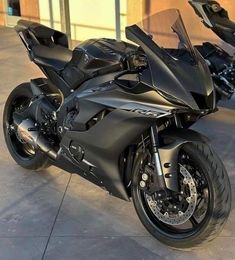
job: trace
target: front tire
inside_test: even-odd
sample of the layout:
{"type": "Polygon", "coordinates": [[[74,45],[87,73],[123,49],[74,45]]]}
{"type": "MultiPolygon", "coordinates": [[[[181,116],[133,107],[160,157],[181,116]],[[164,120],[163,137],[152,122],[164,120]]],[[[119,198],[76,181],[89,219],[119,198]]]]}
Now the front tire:
{"type": "Polygon", "coordinates": [[[8,98],[5,105],[4,109],[3,118],[3,128],[5,140],[6,144],[11,155],[16,162],[18,164],[22,167],[31,170],[35,170],[37,171],[42,170],[50,166],[49,160],[46,154],[37,149],[33,149],[29,145],[21,143],[18,139],[15,131],[11,131],[11,125],[14,125],[13,118],[13,112],[17,109],[24,109],[28,106],[33,95],[31,90],[30,83],[23,83],[15,88],[11,93],[8,98]]]}
{"type": "Polygon", "coordinates": [[[181,153],[187,154],[188,158],[196,165],[197,169],[202,172],[208,187],[208,197],[204,200],[208,203],[204,211],[204,217],[197,226],[194,222],[190,229],[185,222],[187,228],[179,230],[179,226],[173,226],[164,223],[154,215],[146,201],[144,193],[139,186],[140,181],[141,179],[140,172],[143,167],[143,163],[145,160],[145,154],[140,152],[135,164],[134,169],[132,183],[132,195],[134,206],[141,221],[148,231],[157,239],[168,246],[179,249],[188,249],[200,247],[217,237],[222,230],[228,218],[231,207],[231,188],[228,176],[222,162],[211,148],[211,147],[204,143],[198,142],[194,143],[187,143],[182,146],[181,153]]]}

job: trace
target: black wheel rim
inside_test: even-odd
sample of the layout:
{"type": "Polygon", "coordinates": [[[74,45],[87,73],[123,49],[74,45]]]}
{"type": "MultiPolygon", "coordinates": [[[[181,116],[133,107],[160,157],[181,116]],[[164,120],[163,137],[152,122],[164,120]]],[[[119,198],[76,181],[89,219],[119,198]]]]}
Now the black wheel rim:
{"type": "MultiPolygon", "coordinates": [[[[179,156],[179,162],[184,165],[191,168],[191,175],[197,180],[202,179],[203,183],[197,183],[197,190],[198,194],[200,194],[199,198],[197,202],[197,206],[194,213],[188,222],[183,225],[178,226],[165,224],[156,217],[153,213],[148,204],[146,200],[145,192],[140,188],[137,183],[137,194],[142,210],[154,229],[157,229],[158,232],[168,236],[172,238],[185,238],[190,237],[196,235],[209,220],[211,208],[211,196],[208,177],[205,173],[203,169],[201,169],[200,165],[196,165],[196,163],[192,157],[185,151],[181,149],[179,156]],[[201,217],[201,219],[197,216],[195,216],[201,199],[200,196],[205,195],[199,189],[207,189],[207,197],[205,202],[207,203],[205,210],[204,208],[204,213],[201,217]]],[[[143,161],[142,167],[146,163],[147,157],[143,161]]],[[[139,175],[139,181],[141,178],[139,175]]]]}

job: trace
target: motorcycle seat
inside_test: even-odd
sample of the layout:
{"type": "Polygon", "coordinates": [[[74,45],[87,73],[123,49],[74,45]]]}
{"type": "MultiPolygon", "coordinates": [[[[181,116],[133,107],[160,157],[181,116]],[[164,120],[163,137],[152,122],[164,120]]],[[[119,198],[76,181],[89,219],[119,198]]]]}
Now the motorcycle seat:
{"type": "Polygon", "coordinates": [[[67,64],[72,58],[72,54],[73,52],[67,48],[63,47],[59,45],[55,45],[51,47],[50,47],[43,45],[39,44],[34,46],[33,47],[30,54],[32,60],[37,64],[44,66],[49,67],[57,71],[60,71],[64,69],[67,64]]]}
{"type": "Polygon", "coordinates": [[[29,52],[31,60],[37,64],[42,66],[51,68],[57,71],[63,70],[66,65],[72,58],[72,51],[68,49],[68,41],[67,36],[63,33],[56,30],[50,28],[41,24],[30,21],[24,20],[20,20],[15,28],[21,37],[22,40],[29,52]]]}

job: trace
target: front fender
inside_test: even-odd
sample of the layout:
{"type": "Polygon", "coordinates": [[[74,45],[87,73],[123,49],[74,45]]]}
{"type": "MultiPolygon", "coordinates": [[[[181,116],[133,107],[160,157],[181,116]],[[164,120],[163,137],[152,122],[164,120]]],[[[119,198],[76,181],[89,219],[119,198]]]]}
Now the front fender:
{"type": "Polygon", "coordinates": [[[181,148],[185,143],[200,142],[206,143],[210,140],[208,138],[195,131],[189,129],[185,129],[181,129],[165,130],[160,133],[160,137],[163,141],[167,141],[169,144],[164,145],[158,149],[160,157],[165,180],[167,188],[174,191],[178,191],[179,187],[178,186],[178,158],[179,152],[181,148]]]}

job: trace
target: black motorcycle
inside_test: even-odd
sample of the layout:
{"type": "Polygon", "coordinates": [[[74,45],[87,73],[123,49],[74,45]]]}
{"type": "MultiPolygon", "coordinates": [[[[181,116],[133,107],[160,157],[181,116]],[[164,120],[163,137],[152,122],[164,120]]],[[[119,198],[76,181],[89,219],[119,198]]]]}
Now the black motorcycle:
{"type": "MultiPolygon", "coordinates": [[[[202,55],[207,61],[214,81],[217,92],[217,100],[224,99],[230,99],[235,91],[235,64],[234,57],[230,55],[220,47],[218,45],[207,42],[203,43],[203,45],[195,46],[202,55]]],[[[190,5],[192,6],[196,13],[202,20],[203,24],[210,29],[225,42],[235,47],[235,23],[230,20],[228,13],[218,2],[211,0],[189,0],[190,5]]]]}
{"type": "Polygon", "coordinates": [[[27,169],[38,170],[54,165],[69,172],[78,174],[108,191],[112,195],[128,201],[132,198],[138,215],[143,224],[152,235],[165,244],[177,248],[190,248],[200,246],[216,237],[223,227],[229,215],[231,204],[231,189],[227,173],[221,161],[208,143],[207,138],[188,128],[202,117],[216,110],[215,92],[209,69],[204,59],[191,44],[178,10],[171,9],[149,17],[140,24],[133,25],[126,28],[126,37],[135,44],[109,39],[93,39],[81,43],[72,51],[68,49],[68,40],[64,34],[37,23],[21,20],[15,28],[28,51],[30,59],[45,73],[46,78],[33,79],[30,83],[24,83],[15,88],[6,102],[4,113],[4,131],[6,143],[12,156],[18,164],[27,169]]]}

